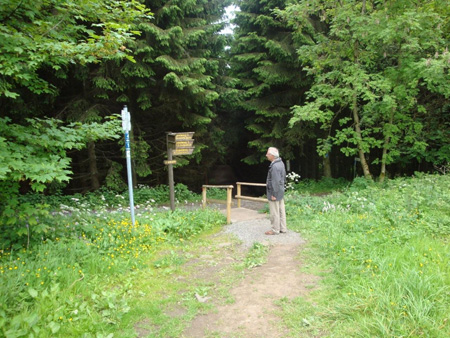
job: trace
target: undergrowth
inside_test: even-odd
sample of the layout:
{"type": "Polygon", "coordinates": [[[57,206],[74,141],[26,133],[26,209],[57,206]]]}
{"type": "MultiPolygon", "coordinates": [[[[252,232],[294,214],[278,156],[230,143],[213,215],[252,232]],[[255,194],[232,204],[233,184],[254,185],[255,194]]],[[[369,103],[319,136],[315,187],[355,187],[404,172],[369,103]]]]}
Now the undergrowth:
{"type": "Polygon", "coordinates": [[[422,175],[420,177],[402,178],[389,181],[383,185],[371,184],[362,185],[358,182],[341,193],[320,197],[290,196],[287,207],[290,227],[306,236],[310,244],[305,258],[317,266],[317,271],[325,271],[322,288],[313,296],[316,306],[299,308],[304,301],[284,303],[284,314],[292,329],[299,334],[325,332],[334,337],[447,337],[449,333],[448,313],[450,313],[450,273],[449,263],[450,253],[448,249],[450,230],[450,176],[422,175]]]}

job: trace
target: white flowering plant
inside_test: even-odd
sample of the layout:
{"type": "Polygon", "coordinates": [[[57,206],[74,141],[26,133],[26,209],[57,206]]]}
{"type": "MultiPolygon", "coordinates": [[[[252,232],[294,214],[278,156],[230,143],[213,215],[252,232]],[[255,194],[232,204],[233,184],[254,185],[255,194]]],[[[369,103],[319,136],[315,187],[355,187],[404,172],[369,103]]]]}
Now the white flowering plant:
{"type": "Polygon", "coordinates": [[[300,175],[292,171],[293,172],[289,172],[286,176],[285,187],[286,190],[295,190],[295,183],[296,185],[299,181],[301,177],[300,175]]]}

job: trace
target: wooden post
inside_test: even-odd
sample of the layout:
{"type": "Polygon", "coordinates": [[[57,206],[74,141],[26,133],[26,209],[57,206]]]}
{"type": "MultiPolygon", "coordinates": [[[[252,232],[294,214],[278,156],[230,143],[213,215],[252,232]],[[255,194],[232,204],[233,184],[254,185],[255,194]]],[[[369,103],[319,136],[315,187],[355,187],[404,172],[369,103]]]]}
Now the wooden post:
{"type": "Polygon", "coordinates": [[[231,224],[231,208],[232,194],[232,190],[233,186],[229,186],[227,189],[227,224],[231,224]]]}
{"type": "MultiPolygon", "coordinates": [[[[170,202],[171,210],[174,211],[175,209],[175,203],[174,182],[173,169],[173,165],[169,163],[168,167],[169,187],[170,198],[170,202]]],[[[172,161],[173,159],[173,152],[172,148],[168,146],[168,161],[172,161]]]]}
{"type": "Polygon", "coordinates": [[[207,187],[203,186],[202,189],[202,204],[203,210],[206,206],[206,193],[207,187]]]}
{"type": "Polygon", "coordinates": [[[237,184],[237,194],[238,200],[237,207],[240,208],[241,206],[241,197],[240,199],[241,193],[241,185],[238,181],[237,184]]]}

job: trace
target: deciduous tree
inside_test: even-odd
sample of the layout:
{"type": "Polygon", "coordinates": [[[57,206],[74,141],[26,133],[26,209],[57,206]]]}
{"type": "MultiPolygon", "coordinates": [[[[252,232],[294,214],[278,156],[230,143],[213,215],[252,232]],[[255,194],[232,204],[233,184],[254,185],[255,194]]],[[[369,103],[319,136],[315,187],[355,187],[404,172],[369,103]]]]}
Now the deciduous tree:
{"type": "MultiPolygon", "coordinates": [[[[400,162],[405,158],[420,160],[424,158],[426,151],[439,152],[441,159],[449,135],[445,131],[438,136],[434,132],[424,134],[425,126],[432,122],[428,117],[436,108],[442,112],[448,111],[450,55],[448,51],[448,9],[442,1],[410,1],[406,0],[391,2],[363,1],[346,1],[332,2],[317,0],[292,4],[279,14],[297,27],[297,31],[309,38],[310,43],[299,48],[298,55],[314,84],[308,92],[306,103],[292,107],[291,126],[301,121],[313,121],[325,129],[333,130],[328,138],[322,141],[318,149],[319,153],[325,154],[329,143],[339,146],[341,151],[348,156],[358,156],[365,176],[372,177],[372,164],[380,164],[380,180],[384,180],[387,165],[400,162]],[[438,108],[430,106],[424,99],[431,95],[443,105],[438,108]]],[[[450,122],[445,114],[439,116],[444,126],[450,122]]],[[[447,151],[444,161],[449,161],[450,155],[447,151]]]]}

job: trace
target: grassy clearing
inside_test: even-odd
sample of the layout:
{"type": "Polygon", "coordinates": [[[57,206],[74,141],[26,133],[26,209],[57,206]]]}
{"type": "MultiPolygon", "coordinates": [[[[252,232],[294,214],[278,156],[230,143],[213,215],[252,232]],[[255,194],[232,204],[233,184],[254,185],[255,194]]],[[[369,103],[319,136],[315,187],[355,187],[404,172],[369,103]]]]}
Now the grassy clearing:
{"type": "Polygon", "coordinates": [[[183,255],[176,253],[168,255],[156,260],[156,254],[162,250],[180,250],[187,240],[212,229],[216,229],[226,221],[220,213],[211,210],[181,211],[162,213],[142,212],[137,215],[138,224],[133,227],[123,213],[99,212],[78,212],[72,208],[70,215],[54,216],[61,223],[44,241],[27,250],[11,251],[1,250],[0,265],[0,334],[7,337],[112,337],[114,332],[123,331],[123,337],[135,337],[135,330],[130,324],[138,315],[149,314],[153,325],[158,325],[161,305],[179,298],[180,285],[171,279],[171,273],[176,272],[184,261],[183,255]],[[145,298],[145,306],[139,302],[145,298]]]}
{"type": "Polygon", "coordinates": [[[308,238],[309,246],[304,257],[315,270],[322,270],[324,278],[320,291],[314,292],[311,301],[303,299],[282,303],[283,317],[293,332],[293,336],[321,334],[334,337],[449,337],[450,270],[449,263],[450,253],[448,247],[450,228],[450,176],[424,176],[419,178],[394,179],[383,186],[356,181],[354,186],[341,193],[322,197],[301,197],[294,194],[288,198],[288,215],[290,226],[308,238]]]}
{"type": "MultiPolygon", "coordinates": [[[[213,310],[213,304],[234,302],[228,291],[243,275],[245,269],[264,264],[268,249],[257,243],[246,253],[241,251],[236,240],[218,232],[226,220],[220,213],[210,210],[158,212],[150,204],[138,204],[136,216],[139,225],[132,227],[125,207],[119,205],[124,198],[117,195],[118,201],[113,208],[109,198],[95,198],[91,201],[68,199],[58,213],[54,213],[45,238],[41,242],[34,240],[29,249],[0,251],[0,336],[11,337],[163,337],[179,337],[192,319],[199,314],[213,310]]],[[[305,186],[299,185],[301,193],[290,192],[287,197],[287,209],[290,228],[299,232],[308,239],[308,246],[302,251],[304,268],[323,277],[320,287],[312,291],[308,298],[284,299],[279,301],[283,321],[291,330],[292,336],[359,337],[448,337],[449,289],[450,177],[425,175],[421,177],[392,180],[382,186],[358,180],[350,187],[339,186],[339,192],[319,197],[304,193],[305,186]]],[[[145,191],[143,201],[147,201],[152,191],[145,191]]],[[[309,192],[324,190],[308,187],[309,192]]]]}

